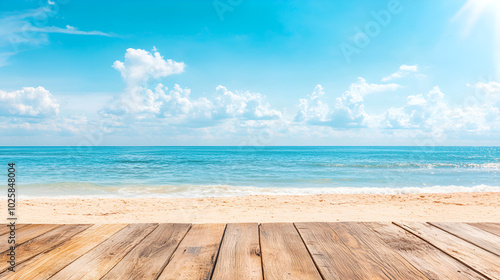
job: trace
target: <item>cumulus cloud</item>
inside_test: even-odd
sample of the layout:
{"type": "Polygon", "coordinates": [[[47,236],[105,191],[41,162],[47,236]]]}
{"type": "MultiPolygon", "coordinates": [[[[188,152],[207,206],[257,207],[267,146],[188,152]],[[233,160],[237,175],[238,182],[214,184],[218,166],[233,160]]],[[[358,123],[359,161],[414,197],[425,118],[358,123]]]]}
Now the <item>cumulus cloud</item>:
{"type": "Polygon", "coordinates": [[[299,110],[296,115],[294,119],[297,122],[306,122],[319,123],[326,122],[329,115],[329,107],[327,103],[323,99],[324,93],[323,86],[317,84],[309,99],[300,99],[299,110]]]}
{"type": "Polygon", "coordinates": [[[144,119],[150,117],[180,117],[181,113],[187,114],[194,107],[193,102],[189,99],[190,89],[182,89],[179,85],[175,85],[173,90],[167,93],[168,89],[163,84],[159,83],[152,89],[149,88],[151,81],[172,75],[182,73],[185,67],[184,62],[177,62],[170,59],[165,60],[157,50],[153,47],[153,53],[140,49],[130,48],[126,50],[124,62],[118,60],[113,63],[112,67],[119,71],[126,85],[124,93],[116,97],[100,111],[102,115],[109,117],[118,117],[126,115],[129,120],[140,119],[144,119]],[[173,109],[169,113],[168,109],[173,109]]]}
{"type": "Polygon", "coordinates": [[[492,104],[496,103],[500,101],[500,83],[493,81],[491,81],[487,83],[483,82],[479,82],[472,86],[474,88],[479,91],[475,95],[479,95],[478,99],[483,99],[484,102],[492,104]]]}
{"type": "MultiPolygon", "coordinates": [[[[443,92],[436,86],[426,94],[411,95],[407,97],[407,102],[403,107],[395,108],[390,108],[385,114],[382,127],[402,129],[421,129],[425,131],[443,132],[457,131],[472,132],[476,133],[495,129],[499,119],[499,109],[494,104],[490,102],[492,99],[479,100],[475,103],[471,104],[466,103],[453,106],[448,102],[443,92]]],[[[497,96],[493,93],[500,93],[500,89],[496,88],[496,83],[485,84],[479,83],[475,85],[480,88],[487,87],[488,96],[497,96]]]]}
{"type": "Polygon", "coordinates": [[[194,99],[191,95],[191,89],[182,87],[176,83],[171,90],[159,82],[153,89],[151,84],[153,80],[167,77],[174,74],[182,73],[185,67],[185,63],[163,58],[154,47],[153,53],[138,49],[127,49],[124,62],[116,60],[112,67],[120,72],[126,84],[125,93],[117,97],[101,110],[101,114],[121,122],[145,122],[156,119],[166,125],[203,126],[212,126],[225,119],[252,120],[269,120],[281,117],[281,113],[277,110],[272,109],[269,103],[265,101],[265,96],[259,93],[232,91],[221,85],[216,88],[214,96],[210,98],[202,97],[194,99]]]}
{"type": "Polygon", "coordinates": [[[210,99],[205,97],[197,98],[191,97],[191,89],[187,88],[183,88],[177,84],[170,90],[162,84],[158,84],[154,89],[142,88],[139,94],[135,96],[135,100],[128,100],[124,99],[127,95],[122,96],[114,100],[105,107],[101,112],[105,116],[113,115],[128,121],[142,121],[154,118],[163,119],[163,121],[169,124],[175,124],[190,125],[189,122],[196,122],[199,126],[202,122],[206,126],[214,125],[216,122],[228,119],[249,120],[269,120],[276,119],[281,117],[281,112],[273,109],[265,100],[265,96],[258,93],[231,91],[220,84],[216,89],[216,94],[210,99]]]}
{"type": "Polygon", "coordinates": [[[301,135],[313,135],[318,138],[329,139],[360,139],[356,141],[368,141],[368,139],[376,138],[383,143],[387,141],[398,141],[402,144],[411,139],[428,140],[435,144],[443,144],[447,141],[461,141],[468,137],[476,137],[480,135],[486,139],[497,139],[500,132],[500,83],[494,82],[480,82],[469,86],[475,91],[458,103],[452,103],[437,85],[426,92],[409,95],[404,105],[399,107],[390,107],[381,113],[373,113],[365,106],[364,97],[375,92],[392,92],[402,86],[395,84],[370,84],[360,77],[358,81],[350,85],[349,89],[336,98],[334,102],[328,101],[322,86],[318,85],[308,97],[300,100],[299,109],[295,116],[292,128],[288,133],[297,137],[301,135]]]}
{"type": "MultiPolygon", "coordinates": [[[[287,144],[295,144],[306,135],[315,138],[370,139],[374,134],[383,141],[392,137],[398,140],[416,137],[428,137],[429,133],[444,135],[455,135],[457,139],[467,134],[486,135],[498,135],[500,124],[500,82],[479,82],[468,86],[475,92],[467,100],[457,104],[452,104],[438,86],[426,92],[409,95],[403,105],[370,110],[365,103],[366,96],[373,94],[383,99],[391,99],[390,94],[404,86],[394,83],[370,83],[360,77],[337,95],[327,92],[319,83],[308,96],[299,100],[298,111],[290,114],[272,107],[262,93],[236,90],[219,85],[212,92],[199,94],[177,84],[168,87],[159,81],[172,75],[182,73],[186,67],[185,63],[163,58],[154,47],[153,52],[137,49],[127,49],[123,61],[115,61],[112,67],[120,73],[124,81],[124,91],[109,102],[100,110],[97,118],[89,121],[85,115],[68,116],[60,112],[59,103],[49,91],[42,87],[28,87],[12,92],[0,91],[0,128],[9,128],[10,133],[35,135],[40,132],[61,135],[84,135],[86,130],[92,132],[92,127],[98,127],[98,133],[105,133],[116,137],[138,135],[147,138],[153,136],[160,140],[167,136],[176,145],[187,139],[193,144],[199,144],[200,139],[212,144],[234,144],[237,138],[249,145],[269,144],[275,138],[287,139],[287,144]]],[[[399,71],[418,72],[417,66],[402,65],[399,71]]]]}
{"type": "Polygon", "coordinates": [[[242,117],[253,120],[258,119],[274,119],[278,118],[282,115],[279,111],[271,109],[269,103],[265,102],[265,97],[259,93],[243,92],[235,92],[229,91],[226,87],[219,85],[216,89],[220,94],[214,99],[215,107],[213,114],[215,118],[227,118],[242,117]]]}
{"type": "Polygon", "coordinates": [[[385,82],[404,77],[410,74],[410,73],[414,73],[418,72],[418,66],[416,65],[406,65],[404,64],[400,66],[398,71],[390,75],[386,76],[382,78],[382,82],[385,82]]]}
{"type": "Polygon", "coordinates": [[[4,115],[22,117],[40,117],[57,116],[59,113],[59,105],[57,101],[47,89],[40,87],[25,87],[20,90],[9,92],[0,90],[0,114],[4,115]]]}
{"type": "Polygon", "coordinates": [[[342,128],[357,127],[363,127],[368,125],[370,121],[370,115],[365,112],[364,105],[364,96],[374,93],[393,91],[401,87],[399,84],[369,84],[364,78],[358,77],[357,81],[351,84],[348,90],[343,93],[340,97],[336,98],[336,103],[332,106],[328,105],[324,97],[323,87],[318,84],[309,99],[300,99],[299,111],[295,117],[295,121],[318,125],[325,125],[342,128]]]}
{"type": "Polygon", "coordinates": [[[41,132],[52,132],[61,135],[72,135],[78,133],[87,123],[87,118],[83,115],[60,116],[60,106],[58,102],[50,92],[42,87],[38,87],[25,87],[20,90],[9,92],[0,90],[0,128],[8,130],[8,133],[18,136],[21,135],[36,135],[41,132]]]}
{"type": "Polygon", "coordinates": [[[147,102],[149,104],[150,112],[156,114],[158,117],[167,119],[171,123],[181,123],[188,121],[210,119],[213,106],[212,102],[205,98],[201,98],[195,99],[190,97],[191,89],[187,88],[183,88],[179,85],[175,84],[172,90],[168,91],[168,88],[163,86],[162,84],[158,84],[156,87],[154,92],[148,89],[146,92],[147,102]]]}
{"type": "Polygon", "coordinates": [[[125,61],[115,61],[112,66],[121,73],[128,86],[138,86],[142,83],[145,83],[153,79],[163,78],[175,74],[179,74],[184,72],[185,65],[184,62],[177,62],[170,59],[165,60],[158,51],[153,51],[153,53],[140,49],[130,48],[126,50],[125,61]]]}

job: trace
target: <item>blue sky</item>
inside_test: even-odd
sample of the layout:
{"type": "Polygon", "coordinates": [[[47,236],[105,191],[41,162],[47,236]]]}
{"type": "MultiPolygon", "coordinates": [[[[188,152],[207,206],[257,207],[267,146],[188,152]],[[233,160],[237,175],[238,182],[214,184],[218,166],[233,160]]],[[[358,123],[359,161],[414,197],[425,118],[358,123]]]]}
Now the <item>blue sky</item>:
{"type": "Polygon", "coordinates": [[[4,0],[0,4],[0,145],[499,145],[500,57],[500,0],[465,0],[421,1],[399,0],[369,1],[274,1],[225,0],[205,1],[79,1],[73,0],[33,1],[4,0]]]}

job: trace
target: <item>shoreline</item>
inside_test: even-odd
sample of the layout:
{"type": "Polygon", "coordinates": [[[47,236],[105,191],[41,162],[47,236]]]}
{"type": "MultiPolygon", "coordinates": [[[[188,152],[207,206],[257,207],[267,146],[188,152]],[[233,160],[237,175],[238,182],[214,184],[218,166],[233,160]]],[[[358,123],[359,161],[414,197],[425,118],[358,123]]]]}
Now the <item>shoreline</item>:
{"type": "MultiPolygon", "coordinates": [[[[41,198],[19,199],[17,205],[18,223],[66,224],[89,223],[226,223],[256,222],[260,223],[275,222],[311,222],[316,221],[327,222],[350,221],[415,221],[422,222],[429,221],[440,222],[500,222],[500,192],[465,192],[461,193],[379,194],[328,194],[306,195],[255,195],[227,197],[181,198],[81,198],[59,199],[41,198]]],[[[1,201],[0,206],[6,210],[6,201],[1,201]]]]}

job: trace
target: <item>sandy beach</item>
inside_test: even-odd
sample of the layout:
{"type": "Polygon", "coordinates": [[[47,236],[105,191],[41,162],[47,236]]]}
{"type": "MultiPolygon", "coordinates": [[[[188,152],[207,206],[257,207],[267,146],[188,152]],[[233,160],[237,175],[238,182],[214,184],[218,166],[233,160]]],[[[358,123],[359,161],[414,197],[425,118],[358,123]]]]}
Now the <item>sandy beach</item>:
{"type": "MultiPolygon", "coordinates": [[[[500,222],[500,192],[486,192],[484,193],[447,193],[425,194],[384,195],[362,194],[334,194],[290,196],[265,196],[261,195],[232,197],[184,198],[157,198],[69,199],[27,199],[18,201],[18,223],[146,223],[150,222],[161,223],[173,222],[202,223],[261,222],[302,222],[323,221],[327,222],[344,221],[421,221],[474,222],[500,222]]],[[[6,209],[5,201],[1,201],[1,208],[6,209]]]]}

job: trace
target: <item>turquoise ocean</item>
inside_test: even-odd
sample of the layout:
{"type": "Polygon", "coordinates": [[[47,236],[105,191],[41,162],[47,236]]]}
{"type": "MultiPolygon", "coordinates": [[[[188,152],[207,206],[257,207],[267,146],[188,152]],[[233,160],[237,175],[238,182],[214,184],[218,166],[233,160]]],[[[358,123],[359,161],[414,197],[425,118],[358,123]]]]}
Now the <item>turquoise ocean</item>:
{"type": "Polygon", "coordinates": [[[286,147],[0,147],[0,161],[4,166],[4,185],[7,185],[7,163],[15,162],[18,193],[21,197],[185,197],[228,196],[262,194],[373,193],[390,194],[483,191],[500,191],[500,147],[286,147]]]}

